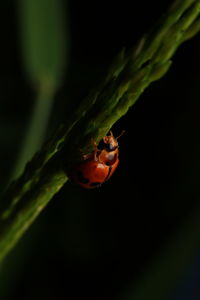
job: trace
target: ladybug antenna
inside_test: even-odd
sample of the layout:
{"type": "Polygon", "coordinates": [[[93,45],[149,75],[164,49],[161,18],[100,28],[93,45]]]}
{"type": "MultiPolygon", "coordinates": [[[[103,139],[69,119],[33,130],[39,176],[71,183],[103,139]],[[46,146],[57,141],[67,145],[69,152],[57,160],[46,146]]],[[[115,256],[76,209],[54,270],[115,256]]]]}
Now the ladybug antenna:
{"type": "Polygon", "coordinates": [[[116,138],[117,141],[125,132],[125,130],[122,130],[121,134],[117,137],[116,138]]]}

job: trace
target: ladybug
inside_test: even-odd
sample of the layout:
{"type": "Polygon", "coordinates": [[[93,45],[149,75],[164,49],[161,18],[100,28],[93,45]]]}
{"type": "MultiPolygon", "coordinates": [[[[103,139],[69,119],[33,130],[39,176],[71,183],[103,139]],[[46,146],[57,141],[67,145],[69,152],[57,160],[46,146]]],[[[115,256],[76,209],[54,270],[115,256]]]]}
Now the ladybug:
{"type": "Polygon", "coordinates": [[[110,131],[108,135],[104,137],[98,146],[93,140],[94,149],[92,153],[88,155],[83,155],[83,161],[73,169],[69,177],[78,184],[83,187],[90,189],[94,188],[99,187],[106,181],[110,178],[116,169],[119,163],[119,148],[117,140],[124,132],[122,132],[116,139],[111,131],[110,131]]]}

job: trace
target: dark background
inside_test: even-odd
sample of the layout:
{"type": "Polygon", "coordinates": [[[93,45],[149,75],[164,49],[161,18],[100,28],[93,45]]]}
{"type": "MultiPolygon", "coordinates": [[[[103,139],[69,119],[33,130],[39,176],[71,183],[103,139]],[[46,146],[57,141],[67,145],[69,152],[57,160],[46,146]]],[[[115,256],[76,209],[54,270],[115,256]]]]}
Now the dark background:
{"type": "MultiPolygon", "coordinates": [[[[200,140],[199,135],[200,126],[199,113],[200,84],[199,57],[200,41],[198,36],[180,47],[173,59],[172,67],[165,77],[151,85],[123,118],[115,124],[113,131],[116,136],[123,130],[127,131],[120,139],[120,165],[111,179],[100,188],[95,190],[85,190],[68,182],[58,193],[7,258],[0,270],[0,299],[14,299],[18,296],[22,299],[77,299],[85,297],[89,299],[118,299],[123,292],[128,295],[149,267],[162,252],[163,247],[173,233],[179,228],[197,206],[199,199],[200,140]]],[[[114,57],[124,46],[130,48],[155,22],[166,9],[170,1],[125,1],[117,3],[116,1],[76,1],[70,0],[68,4],[70,43],[69,63],[65,73],[63,83],[56,97],[48,135],[61,123],[65,121],[70,105],[65,101],[80,101],[102,76],[114,57]]],[[[10,173],[29,117],[34,99],[34,93],[28,82],[23,70],[21,59],[15,1],[3,1],[1,13],[1,93],[0,132],[1,146],[0,150],[1,172],[0,177],[3,188],[10,173]]],[[[181,272],[179,279],[182,280],[189,267],[181,272]]],[[[171,288],[169,293],[173,294],[178,284],[171,288]]],[[[64,2],[65,10],[68,5],[64,2]]]]}

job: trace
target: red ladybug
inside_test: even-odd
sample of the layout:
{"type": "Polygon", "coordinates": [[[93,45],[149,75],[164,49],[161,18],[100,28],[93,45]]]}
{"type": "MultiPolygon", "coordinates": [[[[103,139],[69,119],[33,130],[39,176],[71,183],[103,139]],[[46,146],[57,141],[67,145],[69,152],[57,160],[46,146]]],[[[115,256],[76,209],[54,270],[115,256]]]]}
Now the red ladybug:
{"type": "Polygon", "coordinates": [[[112,175],[116,169],[118,165],[119,161],[119,148],[117,140],[123,133],[119,137],[115,138],[110,130],[109,135],[105,136],[98,146],[95,142],[93,142],[94,146],[94,151],[90,154],[83,157],[84,161],[75,167],[71,173],[70,178],[81,186],[89,189],[101,186],[101,184],[108,180],[112,175]]]}

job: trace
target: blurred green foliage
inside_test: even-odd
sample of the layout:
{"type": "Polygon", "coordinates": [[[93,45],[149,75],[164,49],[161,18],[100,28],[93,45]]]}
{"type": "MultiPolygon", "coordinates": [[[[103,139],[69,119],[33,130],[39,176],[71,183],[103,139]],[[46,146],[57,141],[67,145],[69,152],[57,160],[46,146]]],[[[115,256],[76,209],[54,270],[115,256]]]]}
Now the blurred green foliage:
{"type": "Polygon", "coordinates": [[[63,0],[18,0],[18,14],[20,26],[20,30],[19,33],[21,37],[22,51],[22,57],[25,70],[33,84],[47,84],[49,89],[49,84],[55,86],[60,85],[63,73],[66,68],[67,58],[69,43],[68,32],[66,32],[65,22],[67,22],[63,4],[63,0]]]}
{"type": "Polygon", "coordinates": [[[44,141],[53,105],[53,101],[56,93],[62,82],[64,71],[66,72],[68,58],[69,40],[67,26],[64,24],[67,23],[67,11],[64,12],[64,4],[62,0],[17,0],[18,12],[19,33],[21,45],[21,57],[27,79],[35,90],[36,94],[35,104],[33,104],[32,113],[29,123],[25,130],[24,139],[12,174],[11,179],[16,178],[21,174],[26,164],[40,147],[44,141]]]}

